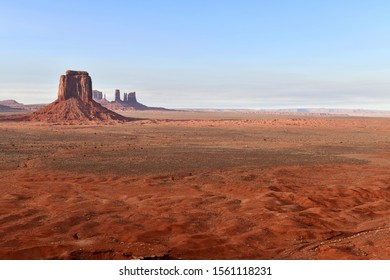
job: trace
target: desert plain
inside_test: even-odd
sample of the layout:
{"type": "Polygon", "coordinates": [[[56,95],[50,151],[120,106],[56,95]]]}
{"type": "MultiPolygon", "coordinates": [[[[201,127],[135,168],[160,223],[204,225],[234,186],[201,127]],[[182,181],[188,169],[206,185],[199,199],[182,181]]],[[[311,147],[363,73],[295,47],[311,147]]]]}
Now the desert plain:
{"type": "Polygon", "coordinates": [[[139,120],[124,122],[78,124],[4,121],[0,126],[0,259],[390,259],[390,118],[376,118],[339,116],[267,114],[243,112],[151,112],[120,112],[139,120]]]}

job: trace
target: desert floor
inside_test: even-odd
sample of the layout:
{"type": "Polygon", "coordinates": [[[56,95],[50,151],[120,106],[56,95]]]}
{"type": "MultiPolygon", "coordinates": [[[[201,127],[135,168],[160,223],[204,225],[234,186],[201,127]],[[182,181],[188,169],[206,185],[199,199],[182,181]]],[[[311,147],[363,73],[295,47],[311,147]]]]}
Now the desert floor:
{"type": "Polygon", "coordinates": [[[152,118],[123,124],[89,125],[46,124],[37,122],[0,122],[0,259],[262,259],[390,259],[390,118],[370,118],[237,113],[187,112],[138,112],[125,114],[129,116],[152,118]]]}

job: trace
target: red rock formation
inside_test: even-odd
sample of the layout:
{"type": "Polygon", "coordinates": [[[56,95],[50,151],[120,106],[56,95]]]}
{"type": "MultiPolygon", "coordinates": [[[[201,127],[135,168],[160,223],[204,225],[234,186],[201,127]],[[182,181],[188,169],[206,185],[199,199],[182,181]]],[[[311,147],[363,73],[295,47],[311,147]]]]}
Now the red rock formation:
{"type": "Polygon", "coordinates": [[[61,101],[69,99],[73,97],[79,98],[81,101],[88,102],[92,100],[92,82],[91,78],[87,72],[83,71],[74,71],[68,70],[65,75],[61,75],[60,79],[60,83],[58,91],[58,100],[61,101]]]}
{"type": "Polygon", "coordinates": [[[103,99],[104,100],[100,100],[96,99],[99,103],[103,105],[112,110],[153,110],[166,111],[170,111],[170,109],[168,109],[160,107],[149,107],[143,104],[138,102],[136,96],[136,92],[132,92],[126,93],[123,94],[123,102],[120,98],[120,90],[116,88],[115,93],[115,101],[109,102],[106,100],[105,95],[103,99]]]}
{"type": "Polygon", "coordinates": [[[57,100],[41,109],[33,113],[29,118],[32,120],[56,122],[67,121],[100,121],[113,120],[128,121],[132,119],[120,115],[104,107],[92,99],[92,83],[91,78],[87,72],[83,71],[72,71],[68,70],[65,75],[60,76],[60,81],[57,100]]]}
{"type": "Polygon", "coordinates": [[[102,100],[103,98],[103,94],[102,92],[97,90],[93,90],[93,99],[96,100],[102,100]]]}
{"type": "Polygon", "coordinates": [[[115,91],[115,101],[120,102],[121,102],[120,95],[120,91],[121,90],[117,89],[115,91]]]}
{"type": "Polygon", "coordinates": [[[128,103],[138,103],[136,99],[136,92],[130,92],[129,94],[128,92],[128,97],[127,99],[128,103]]]}

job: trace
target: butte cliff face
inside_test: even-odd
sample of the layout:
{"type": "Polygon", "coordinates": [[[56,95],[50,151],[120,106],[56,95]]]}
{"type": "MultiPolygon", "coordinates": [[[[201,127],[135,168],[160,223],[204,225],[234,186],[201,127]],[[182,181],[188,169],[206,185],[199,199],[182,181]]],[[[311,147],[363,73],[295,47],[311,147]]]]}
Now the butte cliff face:
{"type": "Polygon", "coordinates": [[[70,121],[104,121],[111,120],[128,121],[132,119],[120,115],[104,107],[100,104],[94,101],[92,97],[92,80],[88,73],[84,71],[74,71],[68,70],[65,75],[60,76],[60,81],[57,100],[52,103],[33,113],[29,118],[32,120],[55,122],[70,121]]]}
{"type": "Polygon", "coordinates": [[[91,78],[87,72],[83,71],[74,71],[68,70],[65,75],[61,75],[59,87],[58,92],[58,100],[61,101],[67,100],[71,98],[78,98],[82,101],[86,103],[92,101],[92,82],[91,78]]]}

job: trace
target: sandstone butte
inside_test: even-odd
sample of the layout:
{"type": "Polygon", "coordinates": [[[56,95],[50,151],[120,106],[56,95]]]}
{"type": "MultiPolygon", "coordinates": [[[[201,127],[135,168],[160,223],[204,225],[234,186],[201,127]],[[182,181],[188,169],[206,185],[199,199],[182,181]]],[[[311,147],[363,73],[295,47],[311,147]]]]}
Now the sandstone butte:
{"type": "Polygon", "coordinates": [[[76,71],[68,70],[65,75],[61,75],[60,80],[57,100],[28,116],[29,120],[54,122],[73,121],[109,121],[113,120],[118,121],[129,121],[134,119],[122,116],[104,107],[92,99],[92,80],[87,71],[76,71]]]}

